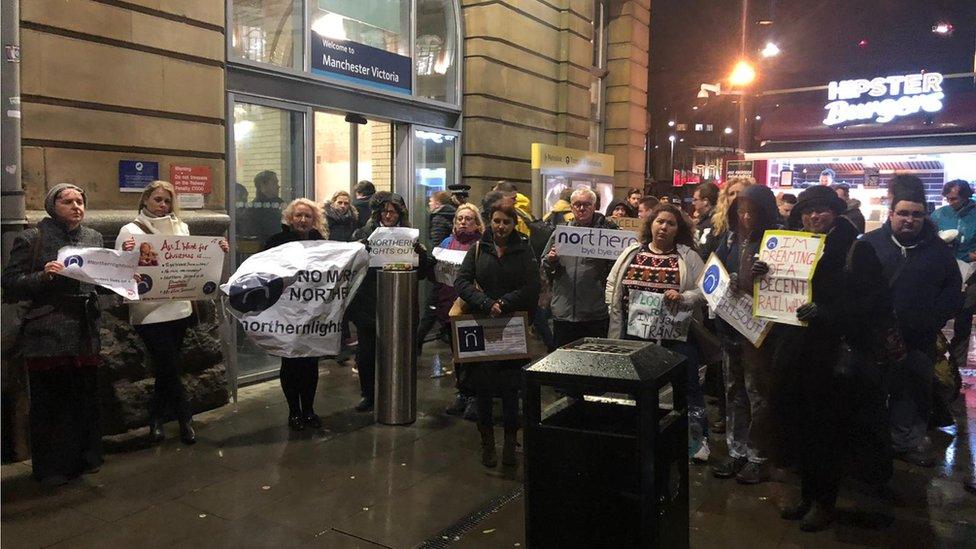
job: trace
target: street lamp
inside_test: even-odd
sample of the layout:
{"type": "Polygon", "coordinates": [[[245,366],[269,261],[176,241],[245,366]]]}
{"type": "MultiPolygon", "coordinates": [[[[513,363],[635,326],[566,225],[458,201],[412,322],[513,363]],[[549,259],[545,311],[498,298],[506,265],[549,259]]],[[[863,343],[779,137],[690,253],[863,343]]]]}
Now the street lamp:
{"type": "Polygon", "coordinates": [[[728,78],[730,84],[735,87],[745,87],[752,83],[756,77],[756,72],[752,65],[744,59],[737,62],[728,78]]]}
{"type": "Polygon", "coordinates": [[[673,167],[674,149],[676,138],[677,137],[673,134],[669,135],[668,139],[670,143],[670,156],[669,169],[669,173],[673,174],[673,167]]]}
{"type": "Polygon", "coordinates": [[[767,42],[765,46],[761,51],[761,55],[765,58],[769,58],[777,56],[781,51],[779,47],[775,43],[771,42],[767,42]]]}

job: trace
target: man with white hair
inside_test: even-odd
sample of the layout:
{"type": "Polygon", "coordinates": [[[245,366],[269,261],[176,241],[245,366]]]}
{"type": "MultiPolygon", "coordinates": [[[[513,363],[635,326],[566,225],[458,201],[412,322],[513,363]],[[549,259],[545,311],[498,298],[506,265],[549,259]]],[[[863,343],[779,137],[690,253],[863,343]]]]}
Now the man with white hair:
{"type": "MultiPolygon", "coordinates": [[[[614,260],[561,256],[555,251],[555,233],[547,243],[541,267],[544,278],[551,286],[551,305],[555,343],[559,347],[583,337],[607,337],[609,318],[603,294],[607,277],[614,260]]],[[[570,203],[575,218],[567,226],[607,229],[618,229],[617,225],[596,211],[596,195],[590,188],[580,187],[571,194],[570,203]]]]}

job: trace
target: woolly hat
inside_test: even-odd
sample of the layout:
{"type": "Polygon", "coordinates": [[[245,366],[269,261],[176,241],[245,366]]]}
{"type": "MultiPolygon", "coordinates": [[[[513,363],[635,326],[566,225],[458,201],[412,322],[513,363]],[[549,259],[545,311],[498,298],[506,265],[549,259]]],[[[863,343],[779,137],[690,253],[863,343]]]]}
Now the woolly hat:
{"type": "Polygon", "coordinates": [[[827,186],[817,185],[804,190],[799,194],[797,203],[792,210],[789,217],[789,223],[790,227],[795,227],[801,224],[800,220],[803,211],[812,207],[825,206],[832,210],[837,215],[843,214],[847,208],[847,204],[842,198],[838,197],[835,191],[827,186]]]}
{"type": "Polygon", "coordinates": [[[58,197],[64,190],[71,189],[78,191],[82,196],[83,203],[87,205],[87,198],[85,192],[82,188],[70,183],[59,183],[49,189],[45,197],[44,204],[46,212],[53,218],[55,217],[55,203],[58,197]]]}

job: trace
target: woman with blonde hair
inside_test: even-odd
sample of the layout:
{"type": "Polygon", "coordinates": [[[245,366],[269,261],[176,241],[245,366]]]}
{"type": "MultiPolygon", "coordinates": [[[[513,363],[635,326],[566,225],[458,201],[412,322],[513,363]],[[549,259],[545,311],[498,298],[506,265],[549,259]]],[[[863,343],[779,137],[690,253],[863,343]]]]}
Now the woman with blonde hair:
{"type": "Polygon", "coordinates": [[[734,177],[729,179],[719,192],[718,199],[712,214],[712,228],[702,247],[701,256],[706,258],[717,249],[720,242],[729,229],[728,213],[732,203],[738,194],[742,192],[746,187],[756,184],[755,178],[749,177],[734,177]]]}
{"type": "MultiPolygon", "coordinates": [[[[143,341],[153,364],[155,377],[153,393],[148,406],[150,438],[154,443],[164,439],[163,426],[167,408],[172,408],[180,425],[180,439],[185,444],[194,444],[196,435],[191,425],[192,409],[180,379],[179,368],[183,338],[189,325],[192,309],[190,301],[163,301],[159,302],[134,302],[129,304],[130,322],[143,341]]],[[[122,227],[116,240],[116,248],[128,251],[134,250],[136,235],[190,235],[188,226],[179,219],[179,209],[176,190],[172,184],[166,181],[157,180],[147,186],[140,197],[137,216],[132,222],[122,227]]],[[[221,240],[220,247],[226,253],[229,247],[226,240],[221,240]]],[[[155,263],[150,259],[149,264],[155,263]]]]}
{"type": "MultiPolygon", "coordinates": [[[[295,431],[301,431],[307,426],[318,429],[322,426],[321,420],[314,412],[313,404],[319,376],[318,363],[320,357],[308,357],[288,358],[282,357],[279,379],[289,407],[288,424],[289,428],[295,431]]],[[[298,198],[289,203],[282,213],[282,230],[268,239],[263,249],[267,250],[291,242],[309,240],[328,240],[328,233],[323,224],[324,216],[320,208],[312,201],[306,198],[298,198]]]]}

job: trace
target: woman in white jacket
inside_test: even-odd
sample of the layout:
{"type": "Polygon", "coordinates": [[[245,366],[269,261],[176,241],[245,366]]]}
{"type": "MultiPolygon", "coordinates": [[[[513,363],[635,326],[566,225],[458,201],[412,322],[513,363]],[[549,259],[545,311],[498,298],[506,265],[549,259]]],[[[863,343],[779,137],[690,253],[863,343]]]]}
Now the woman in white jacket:
{"type": "Polygon", "coordinates": [[[678,318],[684,315],[699,316],[704,299],[697,283],[703,268],[703,263],[695,248],[694,232],[686,215],[677,208],[667,203],[661,203],[655,206],[641,228],[638,242],[625,249],[613,266],[607,280],[605,298],[609,308],[610,324],[608,337],[613,338],[655,341],[664,347],[685,356],[688,364],[688,388],[674,387],[676,392],[686,394],[691,435],[689,454],[695,461],[706,462],[709,454],[707,440],[704,396],[699,379],[699,354],[693,336],[688,330],[691,321],[685,320],[682,334],[672,339],[661,339],[636,324],[628,330],[628,316],[632,311],[631,300],[653,301],[653,294],[663,294],[663,303],[670,312],[669,318],[678,318]]]}
{"type": "MultiPolygon", "coordinates": [[[[153,363],[155,380],[153,394],[149,402],[149,419],[150,437],[155,443],[164,439],[163,422],[167,409],[171,407],[177,418],[180,426],[180,438],[184,444],[195,444],[195,434],[191,424],[192,412],[179,373],[182,344],[192,310],[191,301],[165,301],[148,303],[133,302],[129,304],[130,322],[145,344],[153,363]]],[[[134,249],[135,241],[134,235],[156,234],[161,235],[189,235],[188,225],[179,220],[175,189],[171,183],[164,181],[154,181],[146,187],[140,198],[138,213],[134,221],[122,227],[116,241],[116,249],[130,251],[134,249]]],[[[228,249],[227,240],[221,240],[220,247],[226,253],[228,249]]]]}

